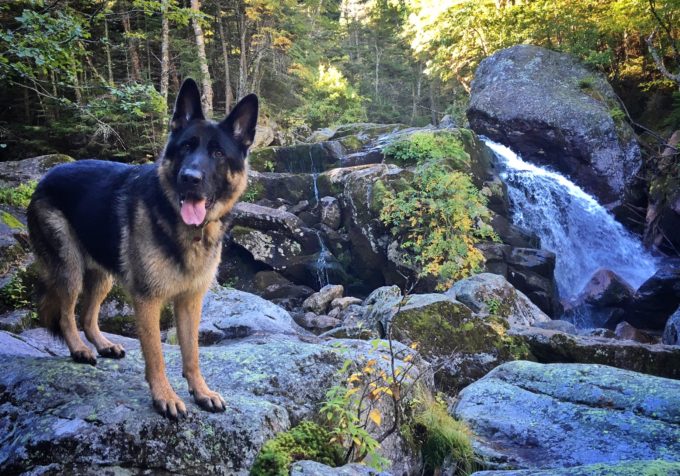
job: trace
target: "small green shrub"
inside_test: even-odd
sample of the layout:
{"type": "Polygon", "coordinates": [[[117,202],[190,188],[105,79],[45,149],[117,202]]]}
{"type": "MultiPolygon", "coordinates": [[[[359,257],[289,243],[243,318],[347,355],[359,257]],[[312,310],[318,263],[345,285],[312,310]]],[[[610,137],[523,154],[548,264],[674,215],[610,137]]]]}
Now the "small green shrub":
{"type": "Polygon", "coordinates": [[[260,199],[264,193],[264,186],[258,183],[249,185],[243,195],[242,195],[240,200],[243,202],[253,203],[260,199]]]}
{"type": "Polygon", "coordinates": [[[343,451],[340,445],[331,443],[331,434],[325,429],[310,421],[304,421],[288,431],[277,434],[274,438],[265,443],[255,461],[250,474],[254,476],[285,476],[289,474],[291,464],[300,460],[313,460],[334,467],[342,464],[343,458],[343,451]]]}
{"type": "Polygon", "coordinates": [[[489,313],[493,315],[498,315],[501,310],[501,305],[502,305],[501,301],[497,298],[491,298],[486,301],[486,304],[488,308],[489,313]]]}
{"type": "Polygon", "coordinates": [[[19,269],[5,286],[0,289],[0,309],[10,310],[21,309],[34,308],[33,304],[38,278],[36,270],[32,267],[19,269]]]}
{"type": "Polygon", "coordinates": [[[30,182],[21,184],[17,187],[0,187],[0,204],[2,204],[25,208],[29,205],[31,197],[35,190],[37,183],[36,181],[28,181],[30,182]]]}
{"type": "Polygon", "coordinates": [[[417,166],[415,174],[418,178],[411,187],[397,193],[385,195],[380,217],[400,243],[401,248],[410,253],[421,277],[434,276],[438,281],[437,289],[446,289],[455,281],[466,277],[480,270],[484,260],[483,254],[474,246],[480,241],[497,239],[489,223],[491,215],[486,206],[486,199],[473,184],[469,175],[452,169],[442,161],[427,161],[417,166]]]}
{"type": "Polygon", "coordinates": [[[421,403],[416,410],[413,421],[414,425],[413,433],[420,443],[423,462],[423,474],[435,474],[449,456],[456,467],[456,475],[467,475],[475,470],[475,458],[470,439],[470,432],[464,424],[450,416],[443,401],[429,397],[421,397],[421,403]]]}
{"type": "Polygon", "coordinates": [[[437,132],[422,132],[413,134],[402,140],[397,141],[387,146],[383,151],[387,158],[392,160],[399,165],[406,166],[411,165],[420,164],[428,160],[435,160],[452,159],[455,165],[462,166],[470,159],[455,133],[444,131],[437,132]]]}

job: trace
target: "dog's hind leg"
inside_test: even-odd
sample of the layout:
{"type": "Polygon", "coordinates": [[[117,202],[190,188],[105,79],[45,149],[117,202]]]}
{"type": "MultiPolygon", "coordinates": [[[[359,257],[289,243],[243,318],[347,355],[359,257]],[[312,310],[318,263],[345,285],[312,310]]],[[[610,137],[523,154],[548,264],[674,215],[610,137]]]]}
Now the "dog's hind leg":
{"type": "Polygon", "coordinates": [[[98,318],[101,304],[111,290],[113,283],[113,279],[111,275],[99,269],[90,268],[85,271],[83,296],[81,303],[82,313],[81,320],[84,332],[87,338],[96,348],[100,356],[119,359],[125,357],[125,349],[119,344],[114,344],[101,334],[98,324],[98,318]]]}
{"type": "Polygon", "coordinates": [[[46,203],[39,201],[31,203],[28,210],[28,222],[31,241],[39,264],[46,289],[39,306],[40,319],[52,333],[63,338],[74,361],[96,365],[96,359],[94,354],[81,338],[76,325],[75,308],[78,297],[82,289],[84,266],[84,258],[71,228],[63,214],[46,203]]]}

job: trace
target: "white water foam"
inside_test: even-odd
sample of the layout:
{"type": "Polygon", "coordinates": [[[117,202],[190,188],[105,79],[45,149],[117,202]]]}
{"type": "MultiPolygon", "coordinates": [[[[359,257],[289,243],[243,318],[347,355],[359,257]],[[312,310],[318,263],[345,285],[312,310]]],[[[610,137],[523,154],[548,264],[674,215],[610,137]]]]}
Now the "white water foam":
{"type": "Polygon", "coordinates": [[[560,296],[567,299],[572,298],[579,294],[597,269],[605,268],[615,272],[636,289],[657,270],[657,261],[643,246],[639,239],[629,232],[605,209],[591,196],[564,176],[524,161],[510,149],[498,143],[485,139],[485,143],[498,157],[503,169],[501,177],[507,186],[512,209],[512,220],[514,224],[537,234],[541,241],[541,248],[557,253],[555,274],[560,296]]]}

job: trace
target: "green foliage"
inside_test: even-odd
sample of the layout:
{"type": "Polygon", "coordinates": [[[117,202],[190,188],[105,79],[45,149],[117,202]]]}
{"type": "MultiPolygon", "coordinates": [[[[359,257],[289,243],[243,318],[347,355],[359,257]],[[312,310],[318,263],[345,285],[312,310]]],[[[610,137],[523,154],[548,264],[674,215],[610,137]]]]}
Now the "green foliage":
{"type": "Polygon", "coordinates": [[[344,376],[352,366],[358,366],[360,370],[350,373],[343,384],[334,386],[326,393],[326,398],[319,413],[326,419],[326,425],[331,429],[332,441],[350,448],[348,452],[348,458],[361,461],[378,470],[383,469],[389,462],[379,454],[380,444],[368,431],[369,420],[378,426],[382,422],[382,416],[377,408],[378,403],[387,395],[392,395],[391,383],[394,381],[385,371],[378,368],[377,359],[370,359],[362,364],[347,358],[338,373],[344,376]]]}
{"type": "MultiPolygon", "coordinates": [[[[440,159],[428,158],[424,153],[414,171],[419,180],[413,182],[412,186],[395,194],[385,194],[380,217],[399,241],[402,248],[413,256],[414,264],[419,267],[421,276],[433,276],[438,279],[438,289],[446,289],[454,282],[478,271],[484,261],[483,255],[475,246],[480,240],[497,239],[489,223],[491,216],[486,206],[486,198],[477,190],[468,174],[455,170],[445,152],[440,159]]],[[[409,153],[402,155],[407,159],[420,156],[419,148],[412,154],[408,148],[409,153]]],[[[456,154],[453,164],[460,164],[460,156],[456,154]]],[[[456,148],[451,145],[450,150],[460,152],[463,146],[456,148]]]]}
{"type": "Polygon", "coordinates": [[[254,463],[250,475],[255,476],[288,476],[291,464],[300,460],[313,460],[334,467],[342,464],[342,447],[336,443],[331,443],[331,434],[319,425],[309,421],[304,421],[295,427],[285,432],[280,433],[264,444],[254,463]]]}
{"type": "Polygon", "coordinates": [[[121,146],[129,148],[124,154],[138,157],[145,152],[148,152],[150,143],[154,152],[158,152],[164,139],[166,106],[164,98],[159,94],[151,84],[131,83],[119,86],[107,88],[107,93],[90,101],[86,110],[91,113],[93,117],[98,119],[102,122],[94,125],[94,136],[105,140],[116,139],[121,146]],[[102,123],[110,127],[101,127],[102,123]]]}
{"type": "Polygon", "coordinates": [[[305,97],[306,103],[299,109],[298,113],[307,124],[314,129],[342,123],[366,121],[366,112],[363,104],[364,100],[336,67],[320,64],[317,71],[306,90],[305,97]]]}
{"type": "Polygon", "coordinates": [[[672,108],[671,112],[664,122],[664,125],[672,130],[680,129],[680,91],[675,91],[672,96],[672,108]]]}
{"type": "Polygon", "coordinates": [[[502,302],[497,298],[492,298],[494,297],[487,299],[486,303],[488,310],[489,313],[493,315],[498,315],[501,310],[502,302]]]}
{"type": "Polygon", "coordinates": [[[17,271],[6,285],[0,289],[0,307],[8,310],[33,308],[33,297],[36,291],[35,286],[37,281],[37,277],[33,268],[22,268],[17,271]]]}
{"type": "MultiPolygon", "coordinates": [[[[514,2],[485,0],[467,0],[445,3],[434,0],[412,0],[412,13],[409,17],[408,33],[416,55],[429,60],[430,70],[445,80],[453,80],[469,84],[477,66],[482,59],[501,49],[517,44],[528,43],[571,53],[590,65],[611,74],[617,80],[632,77],[646,81],[640,58],[648,54],[647,47],[634,47],[626,40],[633,34],[640,38],[646,37],[659,27],[650,11],[648,2],[641,0],[614,0],[610,1],[588,0],[575,2],[570,0],[543,0],[514,2]]],[[[672,25],[679,5],[677,0],[655,1],[658,14],[667,25],[672,25]]],[[[661,51],[672,51],[670,41],[662,35],[657,35],[658,47],[661,51]]]]}
{"type": "Polygon", "coordinates": [[[419,164],[429,160],[433,160],[440,161],[446,159],[452,159],[461,166],[469,159],[455,133],[444,131],[439,132],[421,132],[409,135],[407,138],[395,142],[387,146],[383,151],[387,158],[393,160],[401,166],[419,164]]]}
{"type": "Polygon", "coordinates": [[[34,181],[30,181],[26,183],[23,183],[16,187],[0,187],[0,204],[2,204],[24,208],[28,207],[32,195],[38,182],[34,181]]]}
{"type": "Polygon", "coordinates": [[[260,183],[256,183],[254,184],[249,184],[246,190],[243,194],[240,199],[243,202],[253,203],[260,199],[264,192],[264,186],[260,183]]]}
{"type": "Polygon", "coordinates": [[[423,462],[423,468],[424,474],[437,474],[446,459],[450,458],[456,469],[455,475],[468,475],[475,470],[475,458],[470,439],[470,432],[463,423],[452,418],[447,411],[443,400],[422,397],[421,401],[415,411],[413,422],[413,434],[419,440],[423,462]]]}

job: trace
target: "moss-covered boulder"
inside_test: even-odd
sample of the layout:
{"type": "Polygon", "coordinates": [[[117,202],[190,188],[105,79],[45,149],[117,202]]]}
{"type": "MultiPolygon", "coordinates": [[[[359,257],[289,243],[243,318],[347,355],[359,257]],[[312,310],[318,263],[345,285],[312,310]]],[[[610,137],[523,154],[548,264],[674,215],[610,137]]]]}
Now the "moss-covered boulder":
{"type": "Polygon", "coordinates": [[[416,343],[420,353],[442,369],[436,376],[439,386],[448,391],[456,391],[478,379],[497,366],[511,360],[530,358],[529,350],[522,340],[509,335],[507,321],[498,317],[479,318],[465,305],[442,294],[410,295],[396,307],[395,312],[385,327],[392,326],[392,335],[398,340],[408,345],[416,343]]]}
{"type": "Polygon", "coordinates": [[[537,469],[550,471],[546,474],[597,474],[601,473],[555,472],[551,471],[591,464],[626,464],[630,462],[659,460],[680,463],[680,381],[656,377],[600,365],[562,364],[548,365],[519,361],[504,364],[462,391],[453,413],[468,423],[476,438],[475,447],[479,455],[500,469],[537,469]]]}
{"type": "Polygon", "coordinates": [[[621,340],[613,338],[569,334],[558,330],[544,329],[533,327],[515,327],[510,330],[510,334],[516,338],[522,340],[539,362],[548,363],[562,362],[571,363],[590,363],[601,364],[663,377],[680,379],[680,347],[660,344],[646,344],[630,340],[621,340]]]}
{"type": "Polygon", "coordinates": [[[447,294],[465,304],[475,312],[484,315],[494,315],[505,319],[511,326],[520,325],[532,325],[538,322],[546,322],[551,319],[528,299],[525,295],[510,284],[503,276],[489,273],[481,273],[456,282],[447,294]]]}
{"type": "Polygon", "coordinates": [[[672,476],[680,474],[680,463],[660,460],[654,460],[652,461],[628,461],[613,464],[605,463],[588,465],[565,468],[553,468],[546,470],[496,470],[475,472],[470,476],[672,476]]]}
{"type": "Polygon", "coordinates": [[[53,167],[62,163],[72,162],[73,158],[63,154],[51,154],[17,161],[0,162],[0,187],[14,187],[34,181],[39,181],[46,172],[53,167]]]}

